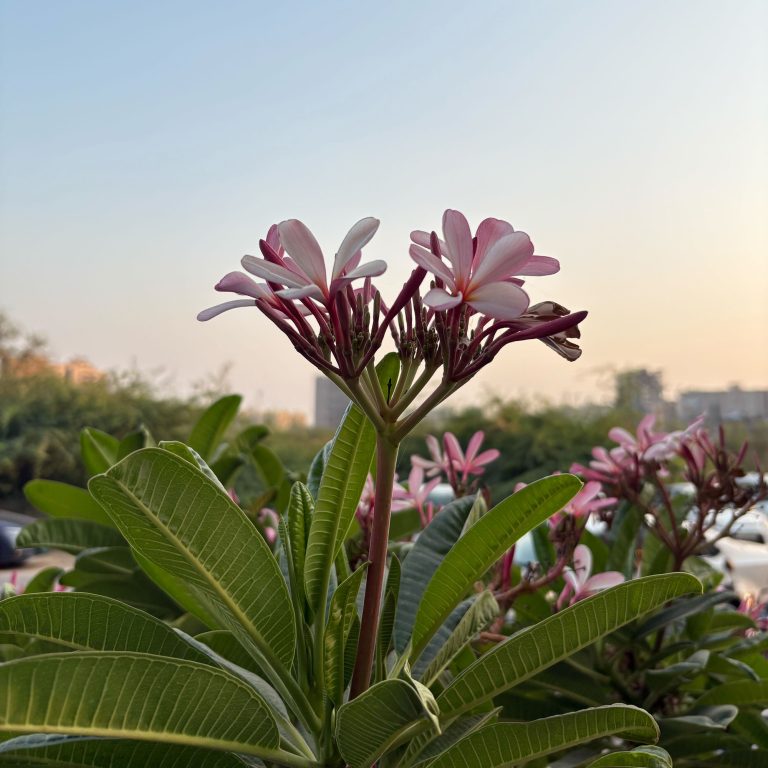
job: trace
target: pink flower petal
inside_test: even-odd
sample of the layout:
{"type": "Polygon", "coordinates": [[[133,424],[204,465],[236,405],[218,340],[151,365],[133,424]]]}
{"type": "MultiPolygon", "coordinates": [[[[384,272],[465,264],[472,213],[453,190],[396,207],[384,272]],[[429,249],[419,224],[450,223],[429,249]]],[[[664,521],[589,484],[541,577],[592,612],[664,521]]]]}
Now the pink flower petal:
{"type": "Polygon", "coordinates": [[[381,260],[375,260],[363,264],[356,268],[351,270],[343,276],[342,280],[352,280],[364,277],[372,277],[381,275],[386,271],[387,265],[385,261],[381,260]]]}
{"type": "Polygon", "coordinates": [[[292,288],[298,288],[306,285],[306,279],[287,269],[277,264],[274,264],[247,254],[242,258],[241,263],[244,268],[249,272],[265,280],[292,288]]]}
{"type": "Polygon", "coordinates": [[[417,264],[444,281],[450,290],[455,290],[455,284],[453,275],[448,266],[428,250],[413,243],[410,247],[409,252],[412,258],[417,264]]]}
{"type": "Polygon", "coordinates": [[[557,273],[560,269],[560,264],[558,260],[551,257],[534,255],[525,263],[526,264],[515,273],[519,275],[532,276],[547,276],[557,273]]]}
{"type": "Polygon", "coordinates": [[[345,237],[335,256],[332,274],[332,280],[340,277],[347,264],[373,237],[379,226],[379,220],[372,217],[366,217],[354,224],[345,237]]]}
{"type": "Polygon", "coordinates": [[[489,249],[500,239],[505,236],[514,232],[512,225],[505,221],[494,218],[487,218],[479,224],[476,235],[477,242],[474,259],[474,269],[477,270],[478,266],[482,263],[489,249]]]}
{"type": "Polygon", "coordinates": [[[423,303],[428,306],[437,311],[443,311],[454,307],[462,303],[463,297],[460,291],[457,296],[452,296],[443,289],[439,288],[433,288],[423,297],[423,303]]]}
{"type": "Polygon", "coordinates": [[[476,431],[470,439],[466,450],[465,457],[467,462],[471,463],[474,459],[484,439],[484,431],[476,431]]]}
{"type": "Polygon", "coordinates": [[[573,567],[578,582],[581,586],[586,583],[590,576],[592,571],[593,562],[591,550],[585,545],[580,544],[575,548],[573,556],[573,567]]]}
{"type": "Polygon", "coordinates": [[[462,289],[466,287],[469,278],[473,257],[473,244],[471,231],[468,223],[464,215],[457,211],[449,209],[445,211],[443,218],[443,231],[448,250],[447,256],[453,265],[457,286],[462,289]]]}
{"type": "Polygon", "coordinates": [[[309,229],[300,221],[296,219],[291,219],[282,222],[278,225],[279,229],[280,239],[286,251],[295,261],[304,272],[309,280],[325,290],[327,290],[325,265],[322,252],[317,241],[309,229]]]}
{"type": "Polygon", "coordinates": [[[280,252],[284,250],[280,241],[278,228],[277,224],[272,224],[269,229],[265,241],[279,257],[283,254],[280,252]]]}
{"type": "MultiPolygon", "coordinates": [[[[432,233],[420,230],[414,230],[410,235],[412,242],[418,244],[431,252],[431,234],[432,233]]],[[[447,247],[445,241],[438,239],[440,250],[442,254],[447,254],[447,247]]]]}
{"type": "Polygon", "coordinates": [[[521,270],[533,255],[534,247],[528,235],[522,232],[514,232],[501,238],[490,248],[482,262],[477,266],[472,277],[471,286],[478,286],[506,279],[520,273],[521,270]]]}
{"type": "Polygon", "coordinates": [[[248,276],[240,272],[235,271],[227,274],[216,284],[215,290],[225,292],[232,292],[256,298],[267,298],[271,296],[271,291],[268,286],[257,283],[248,276]]]}
{"type": "Polygon", "coordinates": [[[484,285],[474,290],[471,295],[467,296],[467,302],[478,312],[500,320],[511,320],[517,318],[525,312],[529,304],[529,297],[521,288],[511,283],[498,282],[484,285]]]}
{"type": "Polygon", "coordinates": [[[629,445],[634,446],[636,442],[635,437],[631,435],[628,431],[620,427],[614,427],[608,431],[609,438],[615,442],[622,445],[629,445]]]}
{"type": "Polygon", "coordinates": [[[300,288],[293,288],[278,290],[277,295],[286,300],[294,300],[306,298],[313,298],[319,300],[323,300],[324,296],[320,288],[316,284],[311,284],[300,288]]]}
{"type": "Polygon", "coordinates": [[[226,302],[206,309],[198,313],[197,318],[200,321],[207,321],[218,315],[231,309],[249,306],[255,306],[255,300],[251,299],[242,299],[226,302]]]}
{"type": "Polygon", "coordinates": [[[483,466],[497,459],[500,455],[500,451],[496,449],[488,449],[477,456],[473,463],[476,467],[483,466]]]}
{"type": "Polygon", "coordinates": [[[455,435],[450,432],[446,432],[443,437],[443,442],[446,456],[449,461],[459,468],[464,464],[465,458],[459,442],[455,435]]]}
{"type": "Polygon", "coordinates": [[[614,571],[610,571],[596,574],[587,580],[582,587],[582,591],[596,591],[616,586],[624,582],[625,578],[621,573],[614,571]]]}

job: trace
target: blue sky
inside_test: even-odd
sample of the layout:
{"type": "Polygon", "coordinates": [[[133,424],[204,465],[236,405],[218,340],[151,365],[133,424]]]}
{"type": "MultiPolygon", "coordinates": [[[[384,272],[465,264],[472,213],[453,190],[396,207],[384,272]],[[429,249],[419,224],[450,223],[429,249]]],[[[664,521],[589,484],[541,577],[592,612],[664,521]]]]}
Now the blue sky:
{"type": "Polygon", "coordinates": [[[180,388],[231,362],[231,383],[257,406],[308,410],[314,373],[255,311],[241,309],[201,326],[193,320],[197,310],[219,300],[211,286],[251,251],[272,222],[293,216],[305,220],[331,255],[351,223],[369,214],[383,223],[366,256],[390,261],[383,290],[396,288],[409,270],[407,248],[410,229],[437,227],[444,207],[462,209],[474,223],[491,214],[529,232],[539,252],[560,258],[561,274],[529,282],[533,299],[554,298],[574,309],[589,308],[580,362],[569,366],[536,342],[511,348],[470,386],[465,399],[487,393],[581,399],[597,395],[602,370],[632,365],[663,368],[671,393],[684,387],[768,386],[768,5],[761,0],[633,2],[534,0],[523,2],[266,3],[254,2],[0,2],[0,307],[25,326],[48,336],[58,357],[83,354],[102,367],[165,368],[180,388]]]}

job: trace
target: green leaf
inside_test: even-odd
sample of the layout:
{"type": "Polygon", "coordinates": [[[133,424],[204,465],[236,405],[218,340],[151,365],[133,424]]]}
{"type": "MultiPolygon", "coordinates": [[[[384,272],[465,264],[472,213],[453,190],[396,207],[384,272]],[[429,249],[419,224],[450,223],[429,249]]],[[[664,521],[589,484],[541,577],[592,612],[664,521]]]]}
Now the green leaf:
{"type": "Polygon", "coordinates": [[[197,768],[245,768],[246,763],[234,754],[186,746],[118,739],[85,739],[77,738],[64,741],[56,735],[37,739],[38,746],[25,746],[36,742],[25,741],[31,737],[20,737],[0,744],[0,766],[11,766],[17,768],[178,768],[185,766],[197,768]]]}
{"type": "Polygon", "coordinates": [[[309,470],[307,478],[307,487],[314,500],[317,499],[320,484],[327,461],[333,446],[333,440],[329,440],[315,456],[312,461],[309,470]]]}
{"type": "MultiPolygon", "coordinates": [[[[354,516],[375,453],[376,439],[374,427],[360,409],[350,404],[335,436],[324,466],[308,540],[304,572],[306,596],[311,612],[317,613],[326,597],[332,565],[354,516]]],[[[396,378],[400,360],[395,352],[384,357],[377,367],[380,382],[396,378]]]]}
{"type": "Polygon", "coordinates": [[[431,685],[462,649],[499,614],[499,606],[491,592],[486,590],[476,597],[460,605],[437,632],[414,667],[414,675],[427,686],[431,685]]]}
{"type": "Polygon", "coordinates": [[[110,574],[128,576],[132,575],[137,569],[137,565],[128,546],[118,546],[88,549],[76,556],[75,563],[75,569],[86,573],[103,574],[110,574]]]}
{"type": "Polygon", "coordinates": [[[456,716],[525,680],[648,612],[678,596],[700,590],[699,581],[687,574],[669,574],[643,578],[621,584],[585,599],[542,621],[517,633],[482,656],[455,679],[437,698],[442,716],[456,716]]]}
{"type": "Polygon", "coordinates": [[[696,706],[726,705],[730,704],[742,707],[750,705],[768,706],[768,681],[739,680],[722,684],[705,692],[696,702],[696,706]]]}
{"type": "Polygon", "coordinates": [[[140,428],[128,434],[120,440],[116,454],[116,460],[120,460],[135,451],[145,447],[150,447],[154,445],[154,442],[146,427],[142,426],[140,428]]]}
{"type": "Polygon", "coordinates": [[[504,768],[606,736],[615,736],[638,741],[655,741],[658,737],[658,728],[652,716],[639,708],[627,705],[615,704],[552,717],[525,723],[499,723],[486,726],[464,738],[439,756],[429,764],[429,768],[465,768],[469,765],[487,768],[504,768]]]}
{"type": "Polygon", "coordinates": [[[221,398],[212,404],[200,417],[192,429],[188,442],[190,447],[194,450],[207,462],[212,461],[215,452],[227,429],[235,417],[243,398],[239,395],[229,395],[221,398]]]}
{"type": "Polygon", "coordinates": [[[737,596],[732,592],[719,592],[717,593],[707,593],[694,597],[689,597],[675,603],[652,616],[635,630],[633,636],[638,639],[680,620],[708,609],[716,605],[733,600],[737,596]]]}
{"type": "Polygon", "coordinates": [[[207,477],[220,487],[225,490],[224,485],[217,475],[196,451],[184,443],[177,441],[162,441],[157,445],[160,449],[165,450],[185,460],[191,465],[199,470],[207,477]]]}
{"type": "Polygon", "coordinates": [[[89,476],[104,472],[117,462],[117,456],[119,449],[119,441],[115,437],[95,428],[84,428],[80,434],[80,444],[82,460],[89,476]]]}
{"type": "Polygon", "coordinates": [[[65,572],[63,569],[53,566],[42,569],[27,583],[24,589],[24,594],[27,595],[35,593],[43,593],[53,591],[59,579],[65,572]]]}
{"type": "Polygon", "coordinates": [[[336,735],[339,751],[351,768],[368,768],[382,755],[409,737],[424,729],[437,728],[437,711],[429,690],[419,684],[397,679],[377,683],[355,699],[341,706],[338,711],[336,730],[336,735]]]}
{"type": "Polygon", "coordinates": [[[474,497],[468,496],[453,501],[442,508],[419,536],[402,565],[401,583],[395,620],[394,637],[396,650],[401,653],[405,650],[411,635],[418,607],[427,585],[442,561],[461,535],[466,521],[474,502],[474,497]]]}
{"type": "Polygon", "coordinates": [[[331,600],[324,636],[324,655],[325,693],[336,706],[342,705],[345,686],[345,652],[354,620],[357,616],[356,600],[366,568],[362,566],[338,586],[331,600]]]}
{"type": "Polygon", "coordinates": [[[206,662],[206,657],[188,644],[167,624],[141,611],[112,599],[92,594],[59,592],[53,593],[25,594],[0,602],[0,634],[11,633],[56,643],[77,651],[132,651],[206,662]]]}
{"type": "Polygon", "coordinates": [[[87,549],[98,547],[107,547],[124,545],[125,541],[120,533],[113,528],[83,520],[61,519],[52,518],[33,522],[22,529],[17,538],[17,544],[18,548],[35,547],[55,548],[75,555],[87,549]]]}
{"type": "Polygon", "coordinates": [[[253,643],[271,661],[289,668],[293,658],[296,630],[288,591],[278,565],[266,543],[241,511],[222,489],[184,460],[160,449],[143,449],[124,459],[107,473],[90,480],[90,489],[95,498],[102,504],[131,545],[145,558],[184,582],[189,593],[209,609],[223,628],[231,629],[248,643],[253,643]]]}
{"type": "Polygon", "coordinates": [[[578,492],[582,484],[575,476],[564,474],[543,479],[528,485],[493,508],[460,538],[441,562],[424,592],[415,619],[412,639],[413,659],[417,657],[439,627],[465,595],[468,589],[523,535],[561,509],[578,492]]]}
{"type": "Polygon", "coordinates": [[[405,538],[419,531],[421,526],[421,522],[417,508],[409,508],[392,512],[390,520],[390,541],[396,541],[405,538]]]}
{"type": "Polygon", "coordinates": [[[111,520],[100,506],[85,489],[62,482],[40,479],[36,479],[24,484],[24,494],[28,502],[38,510],[52,517],[59,518],[70,518],[95,522],[103,525],[112,526],[111,520]]]}
{"type": "Polygon", "coordinates": [[[276,723],[266,702],[242,681],[225,671],[191,661],[124,652],[84,652],[49,655],[12,661],[0,667],[0,689],[12,692],[12,696],[0,697],[0,731],[19,733],[46,732],[135,739],[234,751],[283,762],[276,723]]]}
{"type": "Polygon", "coordinates": [[[637,748],[633,750],[624,752],[616,752],[602,756],[590,764],[588,768],[673,768],[673,763],[669,753],[659,747],[647,746],[637,748]]]}
{"type": "Polygon", "coordinates": [[[307,539],[314,510],[314,501],[306,485],[297,481],[291,488],[287,516],[288,536],[293,566],[297,581],[296,586],[299,592],[294,598],[300,600],[302,605],[304,601],[303,590],[307,539]]]}

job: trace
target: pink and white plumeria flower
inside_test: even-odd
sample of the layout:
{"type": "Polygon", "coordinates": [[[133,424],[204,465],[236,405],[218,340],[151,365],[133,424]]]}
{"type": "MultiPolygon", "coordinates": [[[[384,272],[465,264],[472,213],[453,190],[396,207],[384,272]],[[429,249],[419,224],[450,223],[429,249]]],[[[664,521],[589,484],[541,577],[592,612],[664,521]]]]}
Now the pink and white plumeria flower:
{"type": "MultiPolygon", "coordinates": [[[[234,293],[251,298],[238,299],[223,303],[198,313],[198,320],[208,320],[230,309],[247,306],[254,306],[257,300],[262,300],[280,315],[284,314],[284,305],[281,300],[314,299],[327,307],[333,301],[335,294],[356,279],[382,275],[387,264],[379,259],[360,266],[361,250],[372,238],[378,229],[379,221],[371,216],[357,222],[346,235],[335,256],[330,281],[327,277],[324,257],[320,247],[310,230],[300,220],[292,219],[271,226],[267,235],[259,244],[264,258],[247,255],[241,260],[242,266],[250,273],[268,282],[259,284],[243,272],[230,272],[215,285],[216,290],[234,293]]],[[[298,309],[304,315],[310,314],[310,310],[299,304],[298,309]]]]}
{"type": "Polygon", "coordinates": [[[413,466],[408,477],[407,499],[418,512],[422,528],[425,527],[432,520],[434,513],[434,503],[428,499],[435,487],[440,483],[440,477],[434,477],[425,483],[425,473],[423,468],[418,466],[413,466]]]}
{"type": "Polygon", "coordinates": [[[561,610],[566,604],[572,604],[605,589],[623,583],[625,579],[622,573],[614,571],[605,572],[592,575],[593,560],[591,550],[585,545],[578,545],[574,551],[572,562],[574,568],[566,568],[563,574],[565,586],[556,603],[557,610],[561,610]]]}
{"type": "Polygon", "coordinates": [[[280,287],[274,292],[283,299],[296,299],[311,298],[327,305],[332,301],[336,293],[355,279],[382,275],[386,269],[386,262],[379,260],[360,265],[361,249],[368,244],[378,229],[379,221],[371,216],[357,222],[348,232],[335,255],[332,271],[329,280],[322,250],[308,227],[296,218],[281,222],[277,227],[281,248],[275,248],[269,240],[261,241],[260,245],[264,258],[247,255],[242,258],[242,265],[250,273],[280,287]]]}
{"type": "Polygon", "coordinates": [[[448,470],[449,461],[446,455],[444,455],[439,442],[433,435],[428,435],[425,440],[431,459],[427,459],[417,455],[412,455],[411,460],[412,466],[421,468],[425,471],[427,477],[434,477],[440,475],[448,470]]]}
{"type": "Polygon", "coordinates": [[[470,476],[479,476],[485,473],[485,466],[499,457],[501,453],[496,449],[489,449],[480,453],[480,448],[484,439],[484,431],[478,431],[470,438],[465,454],[456,437],[452,432],[446,432],[444,436],[445,452],[453,470],[459,478],[462,484],[466,484],[470,476]]]}
{"type": "MultiPolygon", "coordinates": [[[[644,461],[663,461],[673,457],[678,452],[681,442],[687,439],[699,429],[703,422],[703,416],[695,420],[684,430],[669,432],[654,432],[653,428],[656,418],[654,414],[648,414],[639,422],[635,436],[620,427],[614,427],[608,433],[610,438],[619,445],[619,449],[627,456],[634,456],[644,461]]],[[[620,455],[617,450],[616,455],[620,455]]]]}
{"type": "Polygon", "coordinates": [[[549,518],[549,524],[551,528],[557,527],[565,515],[580,519],[588,518],[592,513],[617,504],[617,498],[602,496],[603,489],[601,483],[593,480],[585,483],[579,491],[563,509],[549,518]]]}
{"type": "Polygon", "coordinates": [[[410,254],[417,264],[433,274],[443,285],[431,289],[424,297],[424,303],[436,311],[448,310],[465,302],[477,312],[499,320],[512,320],[524,314],[529,305],[529,298],[516,276],[537,276],[553,274],[559,270],[559,263],[555,258],[534,255],[534,247],[527,234],[515,231],[509,223],[495,218],[488,218],[480,223],[474,239],[466,218],[460,212],[448,209],[443,216],[443,241],[438,241],[440,256],[431,251],[431,235],[423,231],[412,231],[410,254]],[[442,260],[443,256],[449,261],[448,265],[442,260]]]}

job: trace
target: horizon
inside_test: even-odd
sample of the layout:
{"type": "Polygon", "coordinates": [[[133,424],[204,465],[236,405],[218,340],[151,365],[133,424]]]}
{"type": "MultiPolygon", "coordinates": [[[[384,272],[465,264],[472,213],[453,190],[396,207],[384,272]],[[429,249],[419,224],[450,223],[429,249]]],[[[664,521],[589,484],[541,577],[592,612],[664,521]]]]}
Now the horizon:
{"type": "Polygon", "coordinates": [[[314,231],[328,257],[357,218],[381,217],[381,229],[365,252],[366,260],[394,255],[380,284],[385,294],[400,285],[411,265],[406,252],[411,229],[438,228],[444,207],[463,209],[474,227],[485,216],[503,217],[531,235],[538,252],[561,259],[560,274],[529,280],[532,302],[552,298],[575,310],[587,309],[580,360],[570,366],[540,344],[514,345],[455,398],[458,406],[496,392],[507,398],[585,399],[599,391],[606,370],[662,369],[667,390],[768,389],[768,55],[768,4],[683,0],[632,5],[593,0],[576,7],[566,2],[485,2],[470,10],[460,3],[393,4],[352,14],[344,2],[279,7],[232,1],[223,12],[204,4],[138,2],[122,7],[81,0],[41,12],[28,4],[0,2],[0,197],[0,305],[18,325],[47,337],[57,360],[82,355],[102,369],[168,370],[181,391],[232,362],[231,386],[260,410],[300,410],[295,403],[311,403],[315,372],[259,313],[238,310],[200,325],[195,313],[221,300],[212,285],[257,246],[272,222],[297,215],[314,231]]]}

